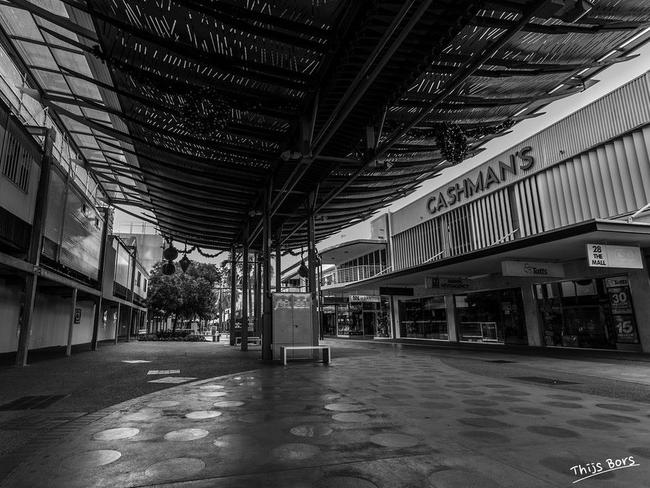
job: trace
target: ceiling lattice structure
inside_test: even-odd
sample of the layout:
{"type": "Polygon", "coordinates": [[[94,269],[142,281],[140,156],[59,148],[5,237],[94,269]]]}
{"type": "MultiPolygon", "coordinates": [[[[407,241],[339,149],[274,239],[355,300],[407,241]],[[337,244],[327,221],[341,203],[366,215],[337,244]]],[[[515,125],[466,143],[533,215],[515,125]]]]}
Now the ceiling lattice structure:
{"type": "Polygon", "coordinates": [[[4,41],[21,58],[46,104],[61,118],[89,168],[113,204],[139,207],[152,215],[164,235],[198,246],[224,250],[242,241],[244,224],[248,221],[253,248],[260,246],[261,214],[266,201],[273,215],[272,225],[287,250],[305,244],[307,206],[317,213],[317,241],[355,223],[404,196],[444,168],[478,152],[483,143],[507,131],[517,121],[534,116],[547,103],[587,88],[597,71],[628,58],[627,54],[649,38],[650,3],[644,0],[594,0],[592,9],[585,0],[399,0],[8,0],[0,4],[0,23],[4,41]]]}

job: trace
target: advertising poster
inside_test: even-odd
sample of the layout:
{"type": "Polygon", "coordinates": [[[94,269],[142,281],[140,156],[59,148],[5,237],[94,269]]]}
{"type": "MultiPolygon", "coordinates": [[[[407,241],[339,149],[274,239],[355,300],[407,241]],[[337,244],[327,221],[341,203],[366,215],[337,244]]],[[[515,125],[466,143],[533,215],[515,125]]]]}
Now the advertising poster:
{"type": "Polygon", "coordinates": [[[626,343],[638,343],[637,330],[633,310],[628,280],[624,277],[606,278],[606,285],[608,293],[613,323],[617,337],[617,342],[626,343]]]}

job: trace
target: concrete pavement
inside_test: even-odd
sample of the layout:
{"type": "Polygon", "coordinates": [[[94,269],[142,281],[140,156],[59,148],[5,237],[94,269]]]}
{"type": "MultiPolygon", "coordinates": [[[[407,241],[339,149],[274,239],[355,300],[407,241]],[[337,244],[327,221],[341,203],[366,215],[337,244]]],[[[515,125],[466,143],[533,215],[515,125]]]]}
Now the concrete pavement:
{"type": "MultiPolygon", "coordinates": [[[[438,488],[483,487],[561,487],[578,486],[637,487],[650,485],[650,405],[642,400],[647,392],[648,363],[587,360],[558,360],[493,353],[471,353],[334,341],[332,365],[295,362],[286,367],[257,365],[244,371],[189,382],[145,394],[62,423],[50,430],[3,481],[1,487],[110,487],[133,486],[250,487],[429,487],[438,488]],[[620,385],[617,391],[637,391],[629,398],[609,394],[612,384],[600,396],[586,393],[588,383],[614,382],[620,385]]],[[[214,345],[225,356],[242,353],[214,345]]],[[[163,368],[154,362],[146,363],[148,370],[163,368]]],[[[184,377],[183,371],[161,377],[184,377]]]]}

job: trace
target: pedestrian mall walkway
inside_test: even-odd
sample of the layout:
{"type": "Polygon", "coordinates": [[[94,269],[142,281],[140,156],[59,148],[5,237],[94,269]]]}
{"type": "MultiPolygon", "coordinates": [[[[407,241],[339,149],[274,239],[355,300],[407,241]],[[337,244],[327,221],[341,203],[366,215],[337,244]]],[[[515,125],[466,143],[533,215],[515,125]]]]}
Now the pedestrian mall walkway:
{"type": "MultiPolygon", "coordinates": [[[[416,487],[447,488],[474,487],[642,487],[650,480],[650,443],[649,362],[588,359],[575,360],[465,351],[453,351],[329,340],[334,358],[330,366],[308,362],[295,362],[286,366],[260,367],[194,382],[167,370],[159,378],[181,378],[178,384],[76,418],[51,429],[5,479],[1,487],[112,487],[170,486],[179,487],[361,488],[416,487]]],[[[139,373],[163,369],[152,363],[123,363],[139,373]]],[[[211,344],[215,355],[241,353],[221,344],[211,344]]]]}

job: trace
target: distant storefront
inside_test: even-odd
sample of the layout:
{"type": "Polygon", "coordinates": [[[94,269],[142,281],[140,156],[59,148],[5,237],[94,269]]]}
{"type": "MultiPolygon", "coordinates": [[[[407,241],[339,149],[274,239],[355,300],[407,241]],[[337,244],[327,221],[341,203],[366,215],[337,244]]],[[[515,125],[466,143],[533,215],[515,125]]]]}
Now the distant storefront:
{"type": "Polygon", "coordinates": [[[341,298],[326,297],[323,309],[323,326],[324,334],[332,336],[343,337],[384,338],[390,337],[391,326],[390,313],[390,303],[388,297],[361,295],[352,295],[341,298]],[[339,303],[331,303],[337,301],[339,303]]]}

